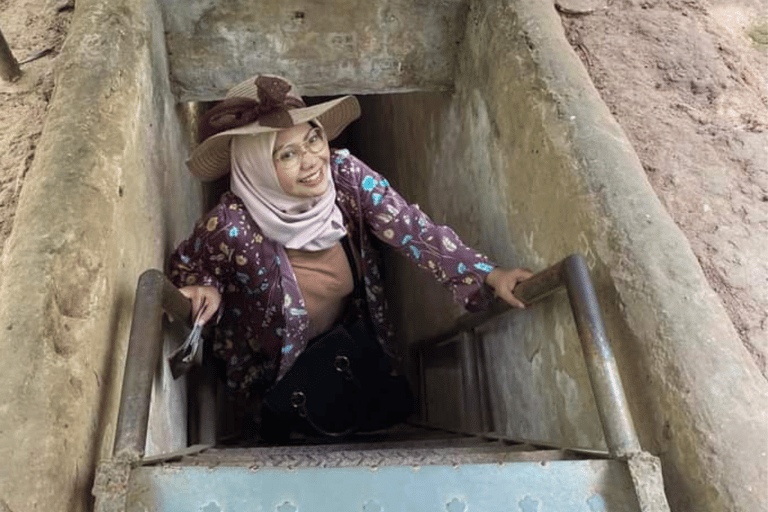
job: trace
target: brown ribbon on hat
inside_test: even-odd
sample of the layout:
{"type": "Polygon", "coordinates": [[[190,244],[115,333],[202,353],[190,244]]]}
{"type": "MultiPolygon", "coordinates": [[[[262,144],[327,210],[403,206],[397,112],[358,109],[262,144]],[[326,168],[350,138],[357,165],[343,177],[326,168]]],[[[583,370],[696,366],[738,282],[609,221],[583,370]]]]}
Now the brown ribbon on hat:
{"type": "Polygon", "coordinates": [[[225,99],[204,114],[200,121],[198,132],[198,140],[202,141],[215,134],[231,129],[238,128],[256,122],[263,126],[274,128],[289,128],[293,126],[293,121],[288,111],[290,109],[307,107],[305,103],[299,98],[288,96],[291,86],[288,82],[276,77],[266,77],[260,76],[255,81],[259,101],[244,97],[234,97],[225,99]]]}

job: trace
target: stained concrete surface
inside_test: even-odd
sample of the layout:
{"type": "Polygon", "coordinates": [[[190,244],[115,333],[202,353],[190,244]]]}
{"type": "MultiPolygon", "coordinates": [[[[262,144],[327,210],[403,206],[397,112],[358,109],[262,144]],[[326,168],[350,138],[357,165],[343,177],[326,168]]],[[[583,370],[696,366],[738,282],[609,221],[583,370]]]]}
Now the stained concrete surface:
{"type": "MultiPolygon", "coordinates": [[[[436,219],[454,226],[462,237],[502,263],[541,269],[578,250],[589,262],[643,447],[661,456],[672,510],[763,510],[767,499],[759,490],[766,476],[766,390],[758,370],[744,350],[718,299],[708,286],[684,238],[658,202],[631,147],[590,84],[588,76],[565,44],[555,13],[547,5],[523,2],[472,2],[456,77],[455,92],[450,96],[394,95],[363,103],[367,116],[362,140],[371,141],[369,158],[403,193],[436,219]]],[[[525,438],[549,437],[578,445],[600,446],[602,442],[565,297],[554,296],[541,308],[511,315],[504,327],[485,338],[495,381],[494,409],[500,412],[500,431],[525,438]]],[[[410,340],[436,332],[459,313],[430,281],[401,261],[397,264],[400,331],[410,340]],[[407,320],[412,311],[421,311],[416,320],[407,320]]]]}
{"type": "Polygon", "coordinates": [[[468,3],[463,0],[417,1],[407,0],[326,2],[299,0],[254,3],[246,0],[237,0],[224,3],[211,0],[160,0],[163,11],[174,91],[181,101],[208,101],[221,98],[231,86],[251,76],[253,70],[269,69],[273,73],[300,78],[303,93],[311,95],[335,95],[341,90],[357,93],[376,93],[415,90],[446,90],[452,87],[456,49],[461,42],[468,3]]]}
{"type": "MultiPolygon", "coordinates": [[[[681,235],[653,195],[628,142],[605,108],[567,44],[552,6],[533,0],[477,0],[466,10],[453,90],[440,95],[394,95],[365,102],[364,140],[376,141],[365,156],[436,220],[451,223],[464,238],[499,262],[541,268],[575,251],[582,251],[590,263],[643,446],[661,457],[673,511],[760,510],[765,504],[758,491],[766,478],[765,428],[768,403],[765,387],[681,235]]],[[[150,0],[134,0],[117,5],[84,0],[78,3],[45,131],[20,202],[13,234],[5,247],[0,288],[0,348],[27,372],[0,375],[0,457],[17,475],[0,483],[0,497],[13,510],[86,510],[94,461],[109,454],[134,287],[142,269],[161,266],[169,248],[189,231],[204,196],[182,167],[189,142],[172,90],[159,6],[150,0]]],[[[555,296],[543,308],[514,314],[487,337],[498,386],[494,399],[500,432],[553,436],[568,442],[601,443],[567,308],[555,296]]],[[[458,314],[443,294],[399,262],[393,269],[406,277],[400,283],[400,329],[410,339],[431,332],[458,314]],[[417,324],[404,315],[412,310],[422,311],[417,324]]],[[[311,74],[293,79],[318,94],[356,92],[352,83],[331,83],[326,91],[311,74]]],[[[369,60],[358,46],[355,59],[369,60]]],[[[257,70],[268,72],[297,71],[291,68],[257,70]]]]}
{"type": "Polygon", "coordinates": [[[21,195],[14,228],[3,255],[0,289],[0,353],[17,371],[0,371],[0,497],[12,511],[88,510],[95,462],[110,452],[137,275],[147,267],[162,267],[170,242],[200,214],[199,201],[164,202],[163,197],[198,196],[200,187],[188,178],[182,166],[186,146],[175,100],[170,93],[160,12],[153,2],[134,1],[118,4],[84,0],[78,4],[56,75],[56,87],[36,156],[21,195]]]}

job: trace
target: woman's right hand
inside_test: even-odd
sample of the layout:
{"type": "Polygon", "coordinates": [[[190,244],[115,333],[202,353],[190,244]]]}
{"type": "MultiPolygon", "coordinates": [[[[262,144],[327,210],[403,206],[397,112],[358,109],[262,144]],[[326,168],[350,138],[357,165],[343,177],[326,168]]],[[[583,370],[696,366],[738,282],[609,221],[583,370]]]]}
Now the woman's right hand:
{"type": "Polygon", "coordinates": [[[192,318],[195,319],[202,308],[201,315],[199,319],[200,323],[205,324],[218,310],[221,303],[221,295],[215,287],[207,286],[186,286],[179,289],[180,292],[192,302],[192,318]]]}

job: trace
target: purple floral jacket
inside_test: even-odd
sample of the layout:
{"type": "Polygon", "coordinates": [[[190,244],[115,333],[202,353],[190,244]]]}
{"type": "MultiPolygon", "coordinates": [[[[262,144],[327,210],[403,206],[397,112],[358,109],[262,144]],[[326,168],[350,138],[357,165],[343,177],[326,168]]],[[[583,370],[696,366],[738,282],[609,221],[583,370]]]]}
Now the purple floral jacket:
{"type": "MultiPolygon", "coordinates": [[[[238,197],[228,191],[222,197],[218,205],[198,222],[191,236],[179,245],[170,260],[170,276],[175,286],[204,285],[216,287],[222,295],[222,312],[215,329],[214,353],[226,361],[228,389],[247,393],[263,390],[285,374],[307,345],[308,318],[303,297],[283,246],[264,236],[238,197]]],[[[451,290],[455,300],[471,311],[484,310],[490,303],[493,295],[483,281],[494,266],[487,258],[464,245],[452,229],[434,223],[415,205],[411,205],[390,186],[387,180],[345,150],[332,150],[331,169],[337,192],[337,203],[343,213],[351,239],[359,255],[371,319],[386,353],[393,355],[393,330],[388,320],[380,272],[379,256],[372,243],[371,234],[401,252],[451,290]]]]}

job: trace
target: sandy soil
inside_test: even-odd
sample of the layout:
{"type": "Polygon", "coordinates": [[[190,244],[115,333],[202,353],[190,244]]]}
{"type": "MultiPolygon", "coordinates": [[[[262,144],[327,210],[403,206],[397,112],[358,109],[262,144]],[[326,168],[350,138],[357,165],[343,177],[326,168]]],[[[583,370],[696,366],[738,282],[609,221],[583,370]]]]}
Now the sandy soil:
{"type": "MultiPolygon", "coordinates": [[[[719,293],[747,349],[768,379],[768,149],[768,7],[760,0],[555,0],[569,40],[585,64],[603,98],[632,141],[654,189],[689,240],[712,287],[719,293]]],[[[15,84],[0,83],[0,231],[0,249],[11,230],[16,204],[39,139],[53,87],[53,70],[64,40],[74,4],[72,0],[0,0],[0,27],[16,58],[22,62],[42,53],[40,57],[21,66],[25,76],[15,84]]]]}
{"type": "Polygon", "coordinates": [[[67,1],[54,2],[43,0],[0,0],[0,28],[15,57],[21,64],[23,77],[11,85],[0,80],[0,171],[0,251],[11,230],[15,210],[25,177],[33,159],[36,146],[41,134],[46,111],[54,87],[53,72],[56,58],[64,42],[74,4],[67,1]]]}

